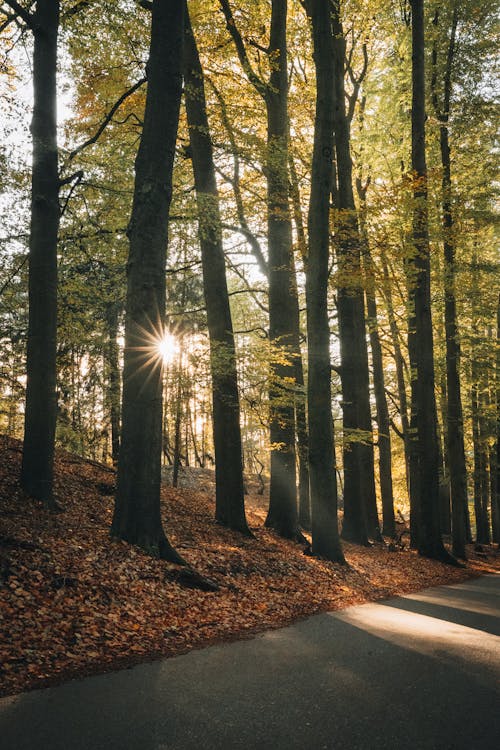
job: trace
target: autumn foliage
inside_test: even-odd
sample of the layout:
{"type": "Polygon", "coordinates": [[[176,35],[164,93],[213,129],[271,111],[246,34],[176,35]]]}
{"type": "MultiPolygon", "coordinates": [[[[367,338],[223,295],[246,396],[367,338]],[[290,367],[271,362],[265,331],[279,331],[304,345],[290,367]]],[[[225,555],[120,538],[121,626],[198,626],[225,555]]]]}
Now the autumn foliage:
{"type": "Polygon", "coordinates": [[[0,441],[0,695],[52,684],[67,678],[123,667],[140,661],[178,654],[219,641],[245,637],[316,612],[413,591],[429,585],[463,580],[469,576],[499,569],[499,558],[490,547],[481,556],[471,550],[467,569],[457,570],[422,558],[407,550],[392,552],[378,544],[369,549],[345,544],[348,567],[304,556],[304,546],[281,539],[263,526],[266,499],[251,493],[247,498],[248,517],[254,538],[248,538],[216,525],[213,520],[214,498],[210,484],[202,491],[162,488],[162,505],[169,536],[192,568],[217,585],[219,590],[209,592],[193,588],[181,568],[152,558],[123,542],[109,541],[114,471],[62,451],[55,456],[56,499],[65,506],[65,512],[54,516],[29,498],[19,489],[20,442],[3,436],[0,441]]]}

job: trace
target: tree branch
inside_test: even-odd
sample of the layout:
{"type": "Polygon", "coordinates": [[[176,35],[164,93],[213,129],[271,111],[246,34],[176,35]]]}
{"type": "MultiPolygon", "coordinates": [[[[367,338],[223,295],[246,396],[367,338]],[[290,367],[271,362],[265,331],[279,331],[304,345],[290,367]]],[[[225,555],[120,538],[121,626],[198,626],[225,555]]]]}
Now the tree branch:
{"type": "Polygon", "coordinates": [[[0,34],[14,21],[18,20],[18,18],[17,14],[13,13],[10,14],[6,12],[3,8],[1,12],[5,15],[5,20],[4,22],[0,24],[0,34]]]}
{"type": "Polygon", "coordinates": [[[353,117],[356,103],[358,98],[361,85],[366,75],[368,67],[368,55],[366,42],[364,42],[362,47],[363,55],[363,66],[357,78],[354,75],[351,64],[347,62],[347,69],[353,85],[353,90],[351,95],[347,97],[349,102],[349,106],[347,114],[347,117],[350,123],[353,117]]]}
{"type": "Polygon", "coordinates": [[[75,180],[81,181],[81,178],[82,180],[84,174],[83,170],[78,170],[78,171],[65,178],[61,179],[59,182],[59,187],[61,187],[70,183],[74,181],[75,180]]]}
{"type": "Polygon", "coordinates": [[[15,0],[4,0],[7,5],[14,11],[16,15],[20,17],[27,25],[32,31],[35,31],[35,15],[27,10],[22,6],[15,0]]]}
{"type": "Polygon", "coordinates": [[[4,292],[7,287],[8,287],[15,277],[22,269],[28,260],[29,255],[27,253],[20,264],[14,271],[0,289],[0,297],[4,292]]]}
{"type": "Polygon", "coordinates": [[[239,60],[250,82],[261,96],[265,99],[267,94],[268,88],[267,84],[257,75],[253,69],[249,59],[247,53],[242,37],[236,25],[228,0],[220,0],[220,5],[226,20],[226,25],[235,45],[239,60]]]}
{"type": "Polygon", "coordinates": [[[60,187],[67,184],[73,183],[69,191],[64,204],[60,212],[60,216],[62,217],[66,210],[73,193],[82,180],[84,175],[83,170],[79,170],[65,179],[60,181],[60,187]]]}
{"type": "Polygon", "coordinates": [[[391,426],[393,430],[400,439],[404,440],[404,435],[400,429],[399,431],[399,429],[393,420],[391,418],[390,422],[390,426],[391,426]]]}
{"type": "Polygon", "coordinates": [[[250,38],[249,43],[249,44],[258,50],[266,54],[269,54],[269,46],[265,47],[254,40],[250,38]]]}
{"type": "Polygon", "coordinates": [[[81,0],[73,6],[67,10],[62,14],[61,19],[63,21],[74,16],[83,10],[91,6],[90,0],[81,0]]]}
{"type": "Polygon", "coordinates": [[[147,77],[145,76],[138,81],[126,91],[122,94],[112,107],[92,137],[76,148],[69,154],[68,161],[72,161],[77,154],[97,141],[107,126],[111,121],[114,115],[126,99],[130,97],[134,93],[147,81],[147,77]]]}
{"type": "Polygon", "coordinates": [[[260,270],[267,278],[268,272],[268,265],[263,252],[259,241],[254,233],[249,228],[242,225],[239,226],[223,223],[221,228],[231,231],[237,232],[243,235],[250,245],[252,250],[252,253],[257,261],[260,270]]]}
{"type": "Polygon", "coordinates": [[[226,103],[221,93],[212,81],[208,79],[211,86],[220,104],[222,120],[227,132],[231,147],[234,163],[234,175],[232,180],[219,170],[219,174],[231,184],[233,188],[236,203],[238,219],[240,224],[240,228],[230,226],[226,226],[226,228],[239,231],[245,236],[251,247],[260,269],[264,276],[268,276],[268,265],[259,241],[256,236],[251,230],[246,219],[239,177],[239,158],[236,140],[235,136],[227,111],[226,103]]]}
{"type": "Polygon", "coordinates": [[[260,339],[268,339],[268,331],[261,326],[257,326],[252,328],[247,329],[235,330],[233,335],[241,335],[260,332],[260,339]]]}

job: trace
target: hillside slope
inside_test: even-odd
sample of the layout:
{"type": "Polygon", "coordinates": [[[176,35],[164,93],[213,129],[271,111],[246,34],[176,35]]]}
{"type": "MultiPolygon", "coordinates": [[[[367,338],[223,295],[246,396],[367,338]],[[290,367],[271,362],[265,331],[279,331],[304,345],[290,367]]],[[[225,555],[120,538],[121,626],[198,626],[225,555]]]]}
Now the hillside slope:
{"type": "Polygon", "coordinates": [[[206,592],[184,586],[177,567],[148,557],[139,550],[109,538],[109,527],[112,514],[114,471],[64,452],[57,453],[55,472],[56,495],[66,512],[51,516],[22,492],[18,484],[21,456],[20,442],[0,435],[0,695],[45,686],[78,675],[100,672],[163,656],[171,656],[218,641],[244,637],[261,630],[276,627],[312,613],[399,594],[442,583],[461,581],[475,574],[499,570],[500,558],[492,547],[480,556],[471,549],[468,569],[455,569],[423,559],[408,550],[393,552],[380,545],[368,549],[344,544],[348,567],[306,557],[300,545],[282,540],[262,526],[265,509],[260,496],[250,495],[248,517],[255,539],[249,539],[215,525],[213,518],[214,501],[208,483],[207,492],[163,487],[164,522],[170,539],[194,569],[219,585],[219,591],[206,592]]]}

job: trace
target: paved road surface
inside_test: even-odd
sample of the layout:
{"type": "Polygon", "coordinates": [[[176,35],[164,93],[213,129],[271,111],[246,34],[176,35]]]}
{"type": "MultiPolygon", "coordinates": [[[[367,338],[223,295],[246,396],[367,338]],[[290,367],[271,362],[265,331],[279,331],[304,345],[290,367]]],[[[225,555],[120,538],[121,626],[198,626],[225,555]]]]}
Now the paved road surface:
{"type": "Polygon", "coordinates": [[[485,577],[454,586],[429,589],[418,594],[316,616],[292,626],[264,634],[252,640],[207,648],[187,655],[0,700],[0,747],[4,750],[456,750],[497,750],[500,746],[500,609],[500,575],[485,577]]]}

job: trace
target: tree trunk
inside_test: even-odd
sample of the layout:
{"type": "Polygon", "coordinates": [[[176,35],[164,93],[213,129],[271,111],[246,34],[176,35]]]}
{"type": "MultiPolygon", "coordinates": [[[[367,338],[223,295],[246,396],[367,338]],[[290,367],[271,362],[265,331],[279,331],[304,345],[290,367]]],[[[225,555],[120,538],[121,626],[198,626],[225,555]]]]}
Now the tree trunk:
{"type": "Polygon", "coordinates": [[[335,141],[338,184],[336,234],[338,261],[338,292],[337,301],[341,358],[341,373],[343,404],[344,444],[344,518],[342,535],[345,539],[362,544],[368,544],[368,536],[381,539],[376,503],[374,471],[373,441],[369,395],[369,377],[360,253],[361,244],[353,191],[349,125],[345,110],[344,73],[345,45],[338,2],[333,2],[331,6],[334,35],[334,102],[335,141]]]}
{"type": "Polygon", "coordinates": [[[492,503],[493,507],[492,514],[496,519],[496,526],[494,534],[494,541],[500,545],[500,294],[497,305],[497,319],[496,323],[497,333],[497,352],[495,366],[495,389],[496,403],[495,418],[496,422],[494,431],[495,443],[492,449],[491,472],[494,477],[492,483],[492,503]]]}
{"type": "Polygon", "coordinates": [[[270,503],[265,525],[273,528],[282,536],[293,538],[299,537],[296,488],[294,389],[290,387],[295,375],[293,330],[291,324],[294,314],[293,303],[290,292],[293,282],[291,270],[292,240],[292,231],[288,197],[288,81],[286,36],[287,0],[272,0],[269,55],[272,62],[270,78],[265,97],[267,113],[267,200],[268,212],[270,341],[276,350],[273,354],[272,381],[270,396],[271,422],[270,427],[271,455],[270,503]]]}
{"type": "Polygon", "coordinates": [[[170,545],[163,530],[160,511],[162,421],[162,359],[157,347],[163,336],[165,305],[165,269],[169,210],[172,194],[172,177],[182,84],[182,55],[184,28],[184,4],[171,0],[154,0],[152,10],[151,42],[148,66],[148,84],[143,129],[135,166],[136,171],[132,212],[128,233],[130,245],[127,272],[127,284],[122,412],[122,438],[119,456],[115,508],[111,532],[115,536],[137,545],[154,555],[179,563],[183,561],[170,545]]]}
{"type": "Polygon", "coordinates": [[[261,79],[253,69],[227,0],[219,0],[225,16],[228,30],[232,37],[242,66],[249,80],[265,101],[267,117],[267,152],[265,170],[267,182],[267,212],[269,303],[269,336],[271,345],[270,428],[271,457],[270,501],[265,525],[272,528],[285,538],[303,539],[298,524],[296,476],[295,425],[295,355],[294,328],[295,310],[291,292],[293,285],[291,262],[292,256],[292,230],[288,196],[288,83],[286,34],[287,24],[287,0],[272,0],[271,9],[270,42],[267,51],[271,70],[268,82],[261,79]]]}
{"type": "Polygon", "coordinates": [[[408,438],[409,460],[409,473],[410,527],[410,547],[417,550],[419,546],[420,518],[420,500],[421,486],[418,425],[417,363],[418,355],[416,332],[417,325],[414,288],[416,275],[414,257],[408,257],[405,265],[408,299],[408,354],[410,374],[410,422],[408,438]]]}
{"type": "Polygon", "coordinates": [[[213,426],[215,454],[216,503],[216,521],[230,528],[249,534],[245,516],[239,396],[237,379],[235,346],[226,278],[219,205],[212,146],[207,115],[203,73],[186,3],[185,10],[186,25],[184,66],[186,107],[198,209],[199,235],[202,257],[203,281],[210,345],[210,361],[212,382],[213,426]]]}
{"type": "MultiPolygon", "coordinates": [[[[455,237],[452,201],[451,165],[448,125],[451,102],[451,78],[455,47],[458,18],[458,9],[456,4],[454,9],[443,84],[444,84],[442,111],[439,111],[436,88],[437,54],[435,45],[433,49],[433,101],[436,114],[440,122],[440,149],[442,169],[442,218],[444,254],[445,328],[446,346],[446,369],[447,419],[443,426],[447,431],[447,462],[449,470],[451,489],[452,521],[452,552],[457,557],[465,560],[467,496],[467,476],[464,443],[463,414],[462,410],[460,376],[460,342],[457,318],[455,289],[456,284],[455,237]]],[[[435,24],[437,25],[439,16],[436,11],[435,24]]]]}
{"type": "Polygon", "coordinates": [[[381,254],[381,259],[383,274],[383,294],[386,306],[393,349],[398,391],[399,410],[401,422],[401,431],[403,442],[405,461],[405,470],[407,491],[409,496],[410,490],[410,457],[408,408],[404,370],[404,361],[400,341],[400,335],[394,311],[391,286],[387,261],[383,248],[381,254]]]}
{"type": "Polygon", "coordinates": [[[174,427],[173,465],[172,468],[172,486],[177,488],[178,484],[179,471],[181,464],[181,436],[183,405],[183,393],[182,384],[183,376],[182,349],[179,353],[178,362],[176,386],[175,412],[174,427]]]}
{"type": "Polygon", "coordinates": [[[449,562],[455,561],[443,547],[439,525],[439,455],[437,439],[437,414],[434,387],[433,335],[432,328],[430,288],[430,264],[427,201],[427,175],[425,145],[425,93],[423,0],[412,0],[412,159],[413,181],[413,253],[409,262],[412,273],[410,281],[410,303],[413,308],[414,322],[409,329],[409,347],[412,372],[412,400],[416,410],[417,441],[419,476],[419,511],[417,540],[418,550],[421,555],[449,562]]]}
{"type": "Polygon", "coordinates": [[[312,0],[309,6],[312,23],[316,77],[316,108],[311,183],[311,192],[308,218],[309,250],[306,266],[307,333],[308,343],[308,394],[309,466],[312,519],[312,554],[339,562],[345,562],[338,531],[337,510],[337,488],[335,466],[335,451],[331,404],[330,334],[327,306],[330,234],[329,227],[329,210],[333,148],[333,102],[331,81],[333,76],[333,32],[328,4],[320,0],[312,0]]]}
{"type": "Polygon", "coordinates": [[[379,334],[377,306],[375,294],[375,287],[374,268],[365,225],[366,197],[361,185],[358,185],[358,194],[360,201],[360,229],[363,240],[363,254],[367,316],[373,367],[373,380],[378,430],[379,474],[383,521],[382,534],[393,538],[395,534],[394,500],[393,495],[391,451],[390,422],[385,388],[382,351],[379,334]]]}
{"type": "Polygon", "coordinates": [[[294,335],[295,341],[295,383],[296,387],[295,404],[295,415],[297,438],[298,476],[299,492],[299,525],[305,530],[311,531],[311,523],[310,484],[309,472],[307,416],[305,383],[301,350],[299,337],[294,335]]]}
{"type": "Polygon", "coordinates": [[[481,412],[482,405],[479,369],[477,358],[473,354],[472,372],[473,382],[471,396],[471,413],[473,429],[474,479],[474,506],[476,526],[476,542],[480,544],[488,544],[490,541],[488,515],[488,491],[487,468],[487,457],[484,441],[484,422],[481,412]]]}
{"type": "MultiPolygon", "coordinates": [[[[297,445],[299,469],[299,521],[301,528],[311,531],[311,513],[308,446],[307,414],[306,403],[305,383],[300,345],[300,326],[297,284],[295,283],[293,292],[297,300],[297,311],[296,322],[297,332],[295,370],[296,385],[298,393],[296,400],[296,413],[297,445]]],[[[306,237],[302,213],[298,179],[293,156],[289,154],[290,191],[298,248],[304,264],[306,263],[307,248],[306,237]]],[[[292,276],[296,281],[295,263],[292,267],[292,276]]]]}
{"type": "Polygon", "coordinates": [[[479,265],[475,248],[472,259],[472,279],[471,290],[473,323],[472,328],[471,379],[471,413],[473,445],[474,475],[473,479],[474,493],[474,512],[476,524],[476,542],[482,544],[488,544],[490,539],[489,534],[488,507],[488,458],[486,444],[486,431],[484,411],[485,394],[487,387],[484,362],[482,333],[479,326],[479,322],[481,318],[479,304],[480,297],[479,274],[479,265]]]}
{"type": "MultiPolygon", "coordinates": [[[[447,423],[448,413],[448,405],[446,379],[446,372],[445,370],[440,373],[439,394],[439,409],[441,420],[437,422],[440,474],[440,482],[439,486],[440,498],[440,525],[441,533],[447,535],[451,535],[451,493],[448,460],[449,453],[447,423]]],[[[440,349],[444,342],[439,342],[440,349]]]]}
{"type": "Polygon", "coordinates": [[[112,303],[107,307],[106,316],[107,331],[108,337],[106,357],[108,374],[108,403],[111,432],[111,453],[113,464],[116,465],[118,460],[120,439],[120,384],[119,361],[118,332],[119,310],[118,305],[112,303]]]}
{"type": "Polygon", "coordinates": [[[31,213],[29,249],[29,314],[26,369],[27,377],[23,453],[21,484],[28,493],[42,501],[50,509],[59,509],[53,495],[53,465],[57,410],[56,379],[57,301],[57,242],[60,216],[57,135],[56,88],[57,50],[60,0],[38,0],[33,18],[34,47],[33,66],[33,84],[34,102],[31,129],[33,145],[31,213]]]}

